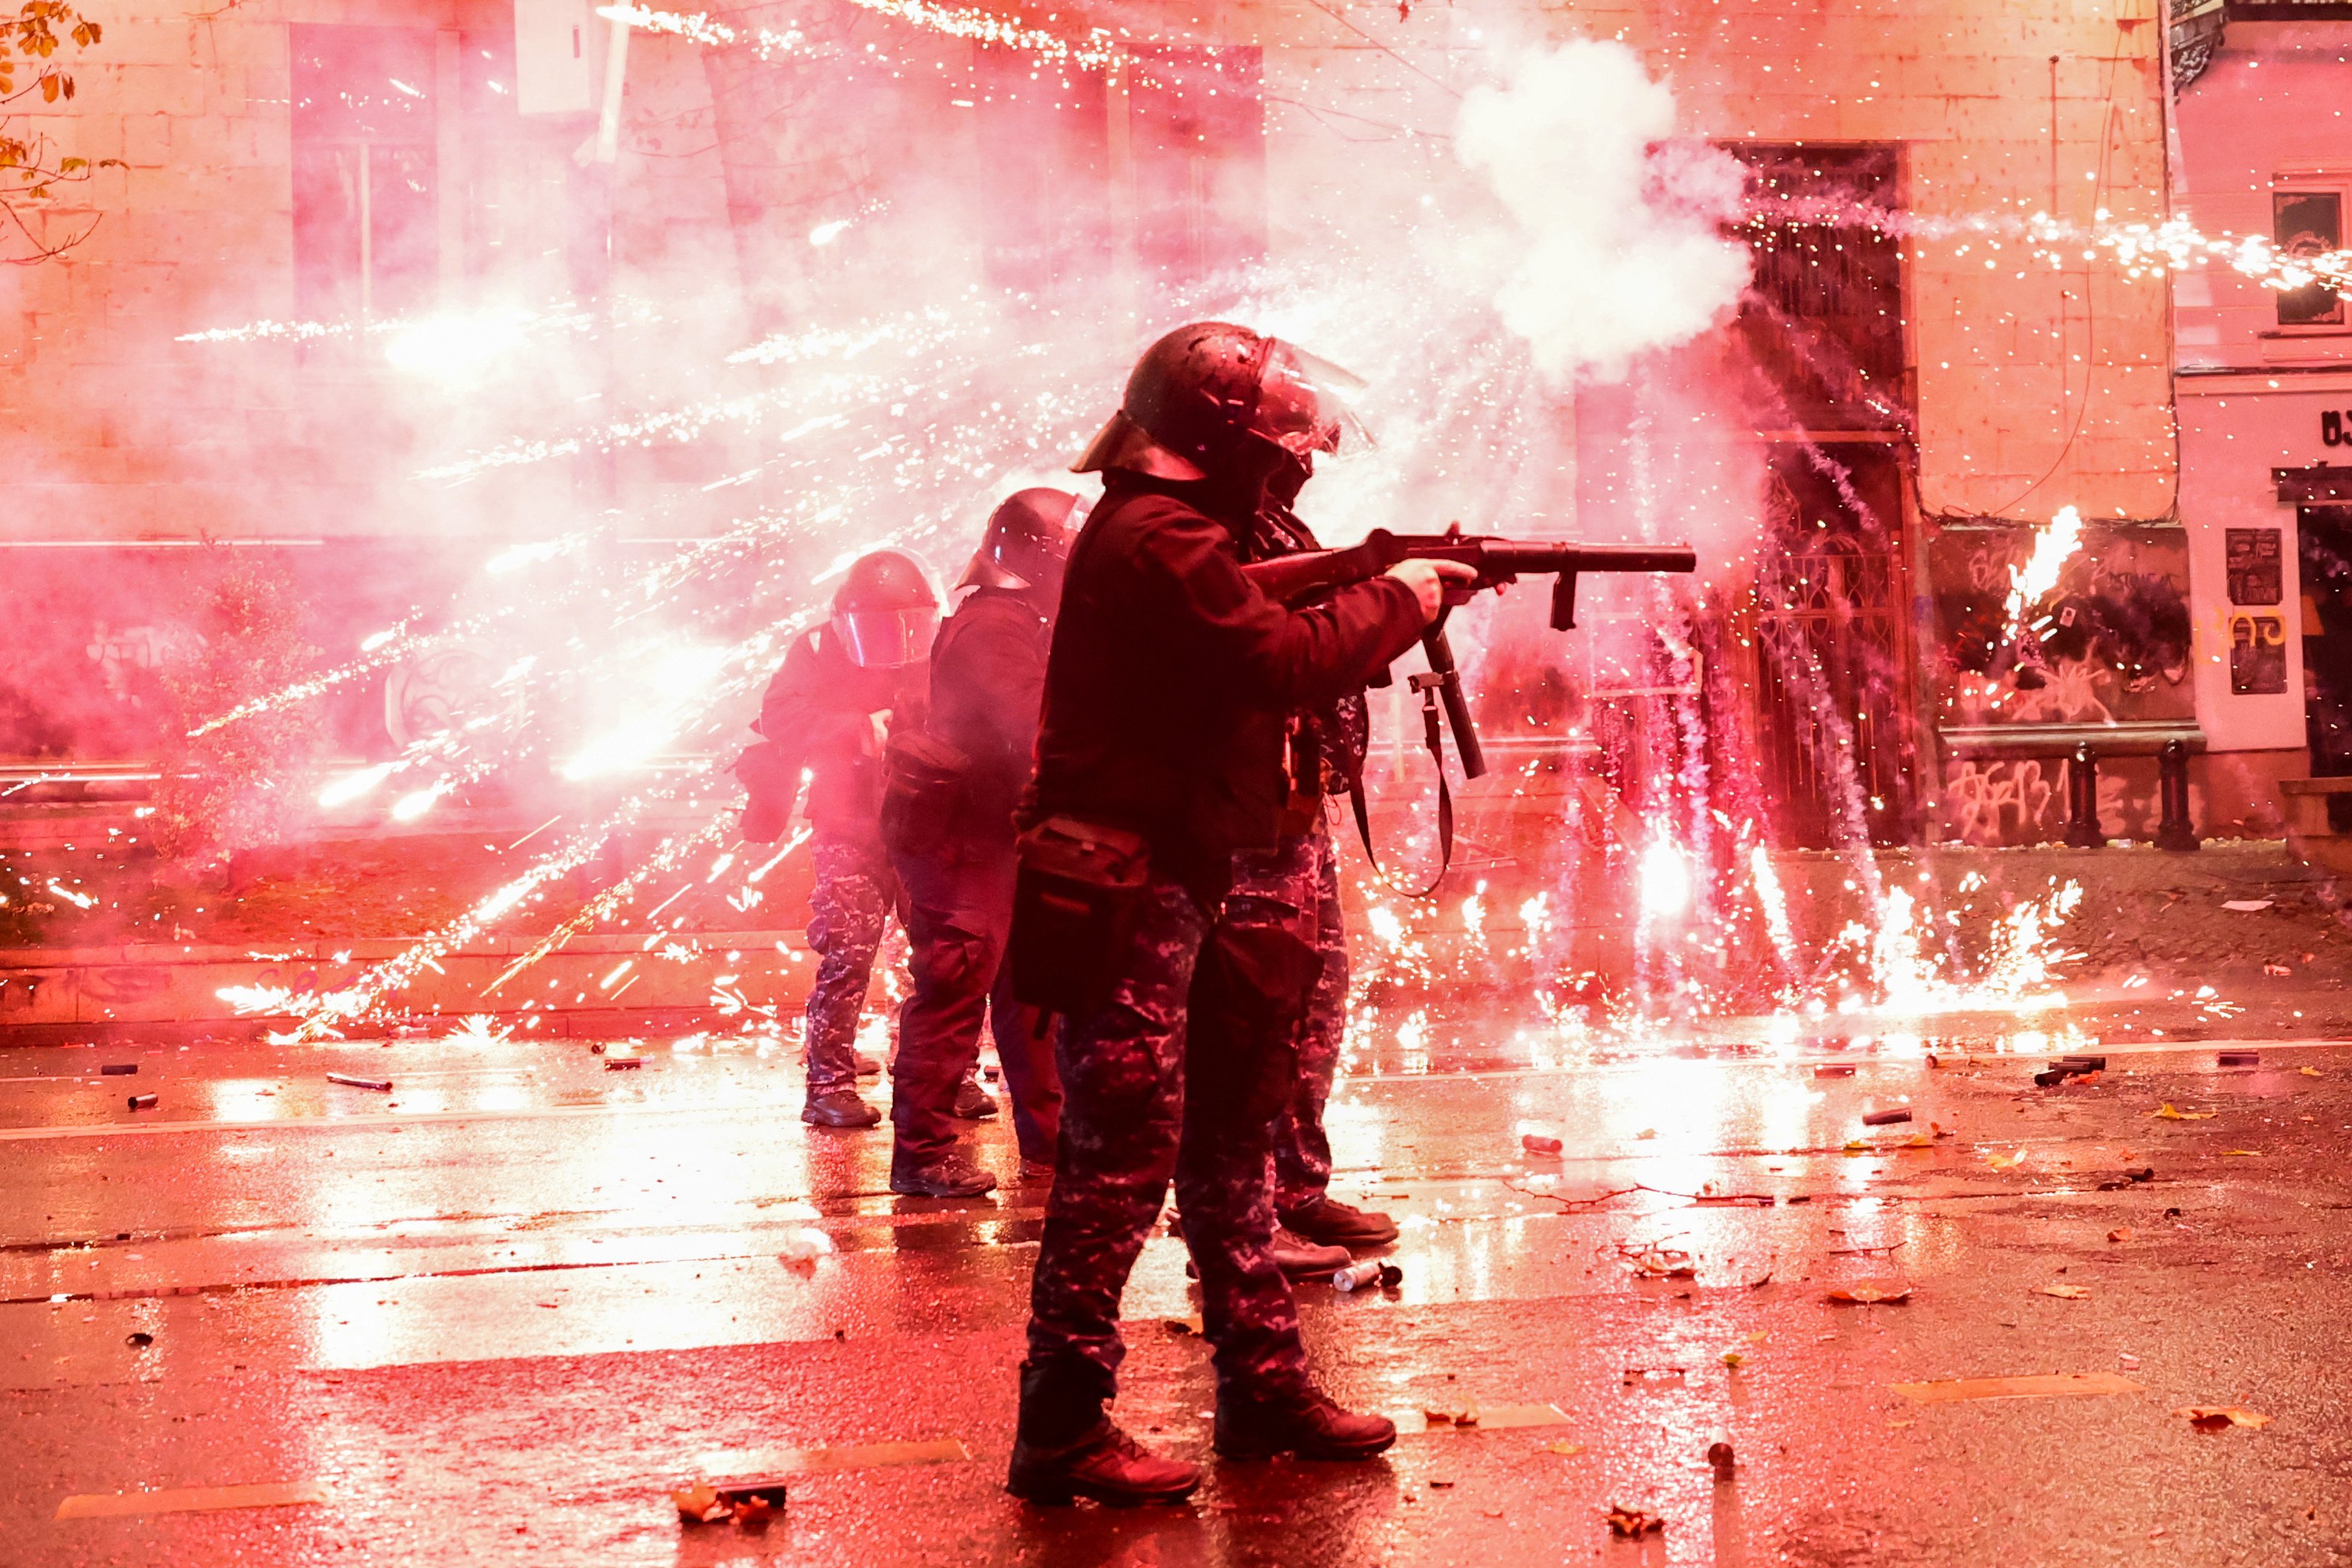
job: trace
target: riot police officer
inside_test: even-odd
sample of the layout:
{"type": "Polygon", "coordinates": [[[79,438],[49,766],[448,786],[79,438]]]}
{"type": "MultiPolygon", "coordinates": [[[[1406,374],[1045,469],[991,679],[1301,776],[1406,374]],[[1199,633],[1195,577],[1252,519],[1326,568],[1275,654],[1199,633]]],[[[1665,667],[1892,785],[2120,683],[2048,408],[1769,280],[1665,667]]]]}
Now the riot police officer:
{"type": "Polygon", "coordinates": [[[926,657],[938,624],[938,601],[921,564],[904,552],[883,549],[862,556],[849,567],[834,598],[830,619],[796,638],[765,694],[758,727],[772,752],[742,770],[754,789],[746,836],[758,817],[780,831],[803,765],[813,773],[806,809],[815,875],[808,940],[820,959],[807,1004],[804,1122],[835,1128],[873,1127],[881,1114],[856,1093],[859,1071],[879,1071],[881,1063],[862,1058],[854,1046],[876,956],[898,889],[879,832],[881,758],[890,726],[919,719],[926,657]]]}
{"type": "Polygon", "coordinates": [[[1003,1068],[1024,1168],[1051,1170],[1061,1100],[1048,1042],[1033,1035],[1033,1010],[1015,1001],[1003,958],[1013,910],[1015,840],[1013,814],[1031,765],[1051,634],[1077,497],[1042,487],[1021,490],[997,507],[959,588],[966,593],[939,634],[930,656],[928,712],[922,731],[893,738],[884,816],[894,863],[906,895],[911,986],[901,1010],[893,1072],[891,1190],[918,1196],[974,1196],[992,1189],[996,1179],[956,1151],[952,1121],[985,1014],[1003,1068]]]}
{"type": "Polygon", "coordinates": [[[1282,467],[1338,445],[1337,412],[1296,350],[1245,328],[1212,321],[1181,329],[1150,346],[1133,371],[1118,410],[1076,468],[1104,472],[1106,490],[1073,548],[1049,660],[1035,772],[1018,815],[1024,832],[1013,948],[1024,997],[1067,1011],[1056,1045],[1065,1100],[1058,1164],[1035,1271],[1009,1490],[1035,1501],[1179,1500],[1198,1485],[1198,1468],[1150,1454],[1105,1415],[1123,1351],[1116,1325],[1124,1282],[1173,1181],[1201,1283],[1218,1380],[1215,1447],[1228,1457],[1369,1458],[1394,1441],[1391,1422],[1342,1410],[1311,1383],[1288,1285],[1265,1252],[1274,1223],[1268,1181],[1271,1125],[1296,1077],[1289,1047],[1315,976],[1312,948],[1274,927],[1237,928],[1217,919],[1241,849],[1274,845],[1287,789],[1282,757],[1287,713],[1352,691],[1416,641],[1465,568],[1412,561],[1299,611],[1270,602],[1241,574],[1234,551],[1282,467]]]}

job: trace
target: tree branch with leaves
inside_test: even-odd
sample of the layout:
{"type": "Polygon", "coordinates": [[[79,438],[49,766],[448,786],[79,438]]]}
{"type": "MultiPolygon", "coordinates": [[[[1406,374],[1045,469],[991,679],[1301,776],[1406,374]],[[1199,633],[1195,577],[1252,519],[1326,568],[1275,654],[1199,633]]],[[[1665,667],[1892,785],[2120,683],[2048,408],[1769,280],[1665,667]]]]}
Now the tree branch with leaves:
{"type": "Polygon", "coordinates": [[[68,0],[24,0],[14,18],[0,17],[0,264],[31,265],[51,259],[86,240],[96,226],[97,218],[63,238],[53,237],[46,221],[35,221],[58,196],[60,186],[88,183],[98,167],[121,164],[120,159],[61,155],[52,138],[36,129],[18,135],[14,123],[23,116],[5,114],[6,106],[37,94],[44,106],[74,100],[76,89],[69,61],[101,41],[101,25],[82,16],[68,0]]]}

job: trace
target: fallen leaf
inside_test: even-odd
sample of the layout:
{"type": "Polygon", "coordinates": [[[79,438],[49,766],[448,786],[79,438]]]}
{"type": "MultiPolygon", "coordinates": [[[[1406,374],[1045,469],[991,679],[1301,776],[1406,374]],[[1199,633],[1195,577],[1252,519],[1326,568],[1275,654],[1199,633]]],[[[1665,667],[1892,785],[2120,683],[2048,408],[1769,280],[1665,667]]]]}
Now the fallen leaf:
{"type": "Polygon", "coordinates": [[[1563,1441],[1557,1441],[1548,1445],[1545,1451],[1554,1455],[1570,1457],[1583,1452],[1583,1445],[1563,1441]]]}
{"type": "Polygon", "coordinates": [[[2192,1426],[2200,1431],[2218,1432],[2234,1426],[2259,1429],[2272,1423],[2273,1417],[2245,1408],[2233,1407],[2186,1407],[2174,1411],[2175,1415],[2187,1418],[2192,1426]]]}
{"type": "Polygon", "coordinates": [[[1866,1283],[1832,1289],[1827,1292],[1826,1300],[1842,1304],[1899,1304],[1906,1301],[1912,1289],[1907,1286],[1890,1289],[1866,1283]]]}
{"type": "Polygon", "coordinates": [[[1612,1532],[1620,1537],[1637,1537],[1650,1532],[1662,1531],[1664,1521],[1660,1516],[1618,1505],[1610,1509],[1607,1519],[1612,1532]]]}
{"type": "Polygon", "coordinates": [[[2091,1294],[2086,1287],[2070,1284],[2054,1284],[2039,1288],[2037,1293],[2065,1300],[2077,1300],[2085,1299],[2091,1294]]]}
{"type": "Polygon", "coordinates": [[[2106,1239],[2112,1243],[2121,1242],[2129,1240],[2134,1233],[2131,1227],[2124,1226],[2110,1230],[2107,1234],[2106,1239]]]}
{"type": "Polygon", "coordinates": [[[1757,1331],[1748,1332],[1746,1337],[1751,1343],[1764,1343],[1771,1337],[1769,1331],[1757,1331]]]}
{"type": "Polygon", "coordinates": [[[2213,1119],[2218,1113],[2185,1112],[2178,1110],[2168,1102],[2163,1102],[2158,1110],[2148,1114],[2158,1119],[2176,1121],[2202,1120],[2213,1119]]]}
{"type": "Polygon", "coordinates": [[[709,1523],[727,1518],[732,1510],[728,1503],[708,1484],[698,1484],[672,1491],[670,1496],[682,1521],[697,1523],[709,1523]]]}

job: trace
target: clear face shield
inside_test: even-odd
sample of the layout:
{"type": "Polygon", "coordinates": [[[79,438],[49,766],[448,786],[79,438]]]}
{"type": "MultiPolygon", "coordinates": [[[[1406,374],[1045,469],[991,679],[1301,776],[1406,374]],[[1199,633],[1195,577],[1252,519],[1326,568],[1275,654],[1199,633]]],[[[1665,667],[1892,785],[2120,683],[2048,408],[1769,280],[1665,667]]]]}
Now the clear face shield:
{"type": "Polygon", "coordinates": [[[1350,434],[1362,446],[1373,445],[1369,432],[1349,405],[1347,394],[1362,391],[1369,384],[1355,374],[1284,341],[1270,339],[1257,408],[1252,422],[1253,432],[1278,446],[1310,471],[1315,452],[1338,453],[1344,437],[1350,434]]]}
{"type": "Polygon", "coordinates": [[[935,607],[922,606],[898,609],[850,610],[835,613],[830,623],[850,661],[864,668],[896,668],[917,661],[928,656],[940,618],[935,607]]]}

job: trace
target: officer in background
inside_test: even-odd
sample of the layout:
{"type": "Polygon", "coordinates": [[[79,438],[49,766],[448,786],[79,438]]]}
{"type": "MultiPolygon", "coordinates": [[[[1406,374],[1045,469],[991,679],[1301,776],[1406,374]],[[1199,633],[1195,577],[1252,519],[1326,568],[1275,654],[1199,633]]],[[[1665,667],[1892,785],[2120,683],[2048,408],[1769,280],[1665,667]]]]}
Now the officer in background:
{"type": "Polygon", "coordinates": [[[1296,612],[1268,600],[1240,573],[1235,552],[1277,471],[1338,445],[1338,420],[1293,349],[1243,327],[1204,322],[1169,333],[1139,360],[1117,413],[1076,468],[1104,471],[1106,490],[1073,549],[1049,661],[1035,773],[1017,817],[1024,832],[1013,951],[1024,999],[1066,1007],[1056,1054],[1066,1098],[1057,1171],[1037,1261],[1009,1490],[1032,1500],[1173,1501],[1198,1485],[1199,1468],[1147,1451],[1105,1415],[1123,1351],[1116,1324],[1125,1281],[1174,1179],[1219,1380],[1214,1444],[1227,1457],[1369,1458],[1394,1441],[1390,1421],[1342,1411],[1311,1383],[1288,1283],[1268,1257],[1270,1128],[1294,1081],[1291,1041],[1316,974],[1311,948],[1276,930],[1242,931],[1218,920],[1238,849],[1273,846],[1289,788],[1283,771],[1286,713],[1354,691],[1416,641],[1465,568],[1416,560],[1296,612]]]}
{"type": "Polygon", "coordinates": [[[805,1122],[834,1128],[873,1127],[881,1114],[857,1094],[859,1073],[881,1071],[881,1063],[856,1052],[854,1044],[887,915],[898,895],[879,831],[882,754],[892,724],[919,721],[928,653],[938,622],[938,603],[922,566],[904,552],[884,549],[861,557],[849,567],[834,598],[830,620],[798,637],[765,693],[757,728],[765,739],[737,765],[752,792],[744,837],[773,840],[788,819],[803,767],[813,773],[807,805],[814,871],[809,942],[820,959],[807,1004],[805,1122]]]}
{"type": "Polygon", "coordinates": [[[1013,812],[1031,767],[1050,641],[1077,497],[1047,488],[1019,490],[997,507],[959,588],[968,592],[944,625],[930,653],[928,715],[919,736],[904,731],[890,742],[885,830],[907,902],[911,987],[901,1009],[893,1075],[891,1191],[908,1195],[972,1197],[994,1188],[996,1178],[957,1151],[954,1118],[985,1015],[1002,1062],[1024,1167],[1051,1173],[1060,1116],[1060,1090],[1048,1041],[1033,1037],[1034,1011],[1014,1000],[1003,955],[1013,917],[1015,873],[1013,812]]]}
{"type": "MultiPolygon", "coordinates": [[[[1281,819],[1281,837],[1273,848],[1240,852],[1224,917],[1231,922],[1273,923],[1296,933],[1314,949],[1317,978],[1295,1045],[1296,1079],[1273,1131],[1277,1256],[1285,1244],[1348,1248],[1377,1247],[1397,1240],[1399,1230],[1389,1215],[1355,1207],[1328,1195],[1332,1161],[1323,1120],[1345,1036],[1349,963],[1337,863],[1326,805],[1330,795],[1361,789],[1362,748],[1369,737],[1369,716],[1361,692],[1350,692],[1330,705],[1296,716],[1291,739],[1292,798],[1281,819]]],[[[1312,471],[1308,462],[1285,455],[1251,534],[1241,542],[1244,560],[1268,559],[1322,548],[1290,505],[1312,471]]]]}

